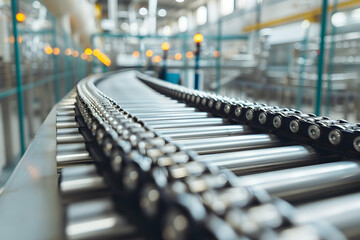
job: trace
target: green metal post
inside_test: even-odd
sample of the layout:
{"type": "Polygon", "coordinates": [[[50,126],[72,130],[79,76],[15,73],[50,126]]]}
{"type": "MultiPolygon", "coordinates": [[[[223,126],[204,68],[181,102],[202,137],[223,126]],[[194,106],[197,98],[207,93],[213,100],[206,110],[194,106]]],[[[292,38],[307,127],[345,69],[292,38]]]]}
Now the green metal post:
{"type": "MultiPolygon", "coordinates": [[[[54,67],[54,82],[55,102],[57,103],[60,99],[60,94],[59,71],[58,64],[59,66],[58,57],[59,56],[53,55],[54,67]]],[[[53,48],[57,46],[57,40],[56,25],[56,21],[55,17],[52,17],[52,25],[53,23],[52,30],[52,42],[53,48]]]]}
{"type": "MultiPolygon", "coordinates": [[[[66,56],[65,54],[65,63],[66,81],[66,92],[69,92],[71,88],[71,66],[70,62],[71,54],[70,56],[66,56]]],[[[69,37],[65,31],[64,34],[65,46],[68,48],[70,48],[69,37]]]]}
{"type": "MultiPolygon", "coordinates": [[[[331,41],[329,57],[328,72],[328,82],[326,98],[326,116],[329,116],[330,110],[330,103],[332,91],[332,73],[333,63],[335,52],[335,42],[336,28],[333,24],[332,26],[331,37],[331,41]]],[[[333,10],[332,15],[336,13],[337,11],[338,0],[334,0],[334,6],[333,10]]]]}
{"type": "Polygon", "coordinates": [[[188,86],[188,61],[186,57],[187,47],[187,41],[188,39],[187,32],[184,32],[183,35],[182,42],[183,40],[182,45],[183,66],[184,70],[184,80],[181,85],[188,86]]]}
{"type": "Polygon", "coordinates": [[[299,76],[299,86],[298,90],[297,99],[296,109],[301,110],[302,106],[303,91],[304,85],[304,76],[306,68],[307,49],[307,45],[309,32],[310,26],[305,30],[305,33],[302,45],[302,55],[303,62],[300,67],[299,76]]]}
{"type": "Polygon", "coordinates": [[[17,88],[18,110],[19,120],[20,142],[21,151],[21,155],[24,154],[25,150],[25,146],[24,125],[23,121],[24,117],[24,113],[23,96],[21,68],[21,62],[19,49],[18,36],[17,22],[16,18],[17,10],[16,0],[11,0],[12,12],[13,32],[15,41],[14,42],[14,48],[15,58],[16,70],[17,88]]]}
{"type": "Polygon", "coordinates": [[[327,14],[328,0],[323,0],[322,7],[321,25],[320,40],[320,44],[319,48],[320,50],[318,62],[318,75],[317,84],[316,95],[315,114],[320,116],[321,112],[322,88],[322,79],[324,64],[325,43],[326,28],[327,14]]]}
{"type": "Polygon", "coordinates": [[[222,19],[219,19],[218,21],[218,25],[217,42],[217,50],[219,51],[219,55],[216,60],[216,93],[218,93],[220,92],[221,84],[221,61],[222,55],[221,51],[222,51],[221,47],[222,29],[222,19]]]}

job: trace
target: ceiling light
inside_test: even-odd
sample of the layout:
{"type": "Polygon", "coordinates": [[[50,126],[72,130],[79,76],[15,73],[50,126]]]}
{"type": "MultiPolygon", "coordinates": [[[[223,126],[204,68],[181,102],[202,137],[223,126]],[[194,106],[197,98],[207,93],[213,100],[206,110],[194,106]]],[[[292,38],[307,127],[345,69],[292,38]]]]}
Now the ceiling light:
{"type": "Polygon", "coordinates": [[[311,24],[309,20],[307,19],[303,20],[303,22],[301,23],[301,27],[304,31],[305,30],[309,28],[311,24]]]}
{"type": "Polygon", "coordinates": [[[184,2],[184,0],[176,0],[176,2],[180,3],[184,2]]]}
{"type": "Polygon", "coordinates": [[[180,32],[184,32],[188,30],[188,18],[185,16],[181,16],[178,20],[178,27],[180,32]]]}
{"type": "Polygon", "coordinates": [[[33,8],[38,9],[41,7],[41,3],[40,2],[36,0],[36,2],[35,0],[32,4],[33,8]]]}
{"type": "Polygon", "coordinates": [[[347,21],[345,13],[341,12],[338,12],[334,14],[333,15],[331,18],[331,23],[336,27],[342,27],[346,25],[347,21]]]}
{"type": "Polygon", "coordinates": [[[143,16],[147,15],[148,11],[145,7],[141,7],[139,10],[139,14],[143,16]]]}
{"type": "Polygon", "coordinates": [[[158,15],[161,17],[165,17],[167,15],[167,11],[165,9],[161,9],[158,11],[158,15]]]}
{"type": "Polygon", "coordinates": [[[129,29],[129,24],[125,22],[123,22],[122,24],[121,22],[120,28],[124,31],[130,30],[129,29]]]}

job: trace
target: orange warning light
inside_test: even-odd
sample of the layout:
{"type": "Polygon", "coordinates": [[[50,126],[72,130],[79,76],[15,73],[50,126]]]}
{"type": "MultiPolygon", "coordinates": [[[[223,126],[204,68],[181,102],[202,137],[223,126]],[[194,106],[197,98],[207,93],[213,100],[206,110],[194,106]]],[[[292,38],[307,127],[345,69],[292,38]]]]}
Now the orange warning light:
{"type": "Polygon", "coordinates": [[[182,54],[178,53],[176,53],[175,56],[175,60],[181,60],[182,58],[182,54]]]}
{"type": "Polygon", "coordinates": [[[146,56],[150,58],[151,57],[153,56],[153,51],[149,49],[149,50],[146,51],[146,56]]]}
{"type": "Polygon", "coordinates": [[[201,43],[203,40],[203,35],[199,33],[198,33],[194,35],[194,42],[199,43],[201,43]]]}
{"type": "Polygon", "coordinates": [[[21,23],[25,21],[26,19],[26,15],[23,13],[20,12],[16,14],[16,20],[21,23]]]}
{"type": "Polygon", "coordinates": [[[188,51],[186,54],[186,56],[188,59],[192,59],[194,56],[194,55],[192,51],[188,51]]]}

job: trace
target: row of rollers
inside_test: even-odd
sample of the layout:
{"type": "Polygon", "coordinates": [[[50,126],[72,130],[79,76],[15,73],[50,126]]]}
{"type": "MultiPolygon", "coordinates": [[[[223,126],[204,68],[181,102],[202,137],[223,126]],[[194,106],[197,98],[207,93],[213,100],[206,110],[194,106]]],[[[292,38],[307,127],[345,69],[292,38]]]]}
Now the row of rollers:
{"type": "Polygon", "coordinates": [[[57,163],[57,170],[59,174],[59,190],[63,204],[64,214],[64,234],[63,239],[76,240],[109,239],[138,240],[145,239],[140,229],[119,211],[114,203],[114,196],[104,178],[100,175],[96,166],[86,147],[86,141],[83,136],[79,131],[80,126],[76,119],[77,115],[75,110],[76,96],[76,91],[72,91],[58,104],[57,111],[56,131],[57,151],[56,159],[57,163]]]}
{"type": "Polygon", "coordinates": [[[301,138],[304,142],[309,142],[338,151],[342,151],[346,153],[350,153],[354,156],[359,156],[360,148],[360,125],[357,123],[350,123],[345,120],[335,120],[322,116],[318,117],[313,114],[306,114],[294,109],[282,108],[259,103],[225,97],[212,93],[202,92],[160,82],[140,74],[139,77],[149,85],[160,92],[175,99],[179,100],[204,111],[209,112],[217,116],[225,117],[234,121],[261,129],[275,131],[281,131],[296,138],[301,138]]]}

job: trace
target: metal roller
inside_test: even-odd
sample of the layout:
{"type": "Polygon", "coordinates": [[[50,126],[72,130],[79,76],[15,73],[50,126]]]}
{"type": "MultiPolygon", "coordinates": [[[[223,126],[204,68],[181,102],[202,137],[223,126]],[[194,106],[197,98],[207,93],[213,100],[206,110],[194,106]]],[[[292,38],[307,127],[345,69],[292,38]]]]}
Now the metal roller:
{"type": "Polygon", "coordinates": [[[57,144],[57,152],[58,154],[66,152],[82,152],[86,151],[86,147],[85,143],[74,143],[72,144],[57,144]]]}
{"type": "Polygon", "coordinates": [[[92,194],[104,191],[108,187],[105,183],[104,178],[98,174],[97,169],[92,165],[82,165],[78,166],[66,167],[62,169],[62,177],[60,183],[60,190],[62,195],[67,198],[80,198],[78,197],[85,198],[89,196],[85,194],[92,194]]]}
{"type": "Polygon", "coordinates": [[[360,231],[359,227],[360,223],[360,193],[355,193],[347,195],[328,199],[306,204],[297,206],[293,218],[295,223],[300,225],[309,223],[317,221],[325,221],[330,224],[334,226],[339,230],[345,235],[347,239],[351,240],[360,239],[360,231]]]}
{"type": "Polygon", "coordinates": [[[194,116],[194,114],[200,115],[204,115],[211,116],[207,113],[203,112],[185,112],[185,113],[177,111],[173,111],[175,112],[171,112],[155,113],[157,114],[151,113],[139,113],[135,116],[141,120],[143,120],[146,118],[153,119],[151,118],[166,117],[189,117],[194,116]]]}
{"type": "Polygon", "coordinates": [[[209,137],[228,136],[244,134],[251,133],[251,131],[249,127],[238,125],[225,125],[221,126],[215,126],[197,127],[196,129],[189,127],[191,128],[171,129],[159,129],[158,131],[161,135],[162,136],[166,137],[170,137],[173,139],[185,139],[209,137]]]}
{"type": "Polygon", "coordinates": [[[77,128],[79,127],[78,123],[74,121],[69,121],[71,122],[58,122],[56,123],[56,127],[57,129],[72,128],[77,128]]]}
{"type": "Polygon", "coordinates": [[[62,135],[75,134],[79,133],[79,129],[77,128],[66,128],[62,129],[57,129],[56,133],[58,137],[59,136],[62,135]]]}
{"type": "Polygon", "coordinates": [[[85,152],[76,152],[70,153],[58,154],[56,157],[58,168],[62,168],[62,167],[70,165],[88,163],[93,162],[92,158],[91,157],[87,151],[83,151],[85,152]]]}
{"type": "Polygon", "coordinates": [[[121,104],[121,107],[126,108],[132,109],[145,108],[154,108],[154,105],[158,106],[160,108],[167,108],[165,109],[174,108],[185,108],[186,106],[186,104],[185,103],[181,103],[174,101],[169,102],[165,101],[153,102],[151,99],[151,102],[135,103],[125,103],[121,104]]]}
{"type": "Polygon", "coordinates": [[[195,160],[205,162],[211,165],[229,169],[238,175],[259,172],[270,171],[276,169],[280,169],[319,163],[324,158],[330,161],[337,157],[326,155],[322,155],[318,153],[311,148],[298,145],[290,146],[271,148],[252,150],[235,152],[216,154],[198,156],[195,160]]]}
{"type": "Polygon", "coordinates": [[[161,117],[157,116],[149,117],[145,117],[141,118],[139,117],[140,120],[150,124],[153,122],[158,121],[165,121],[163,120],[171,121],[175,120],[190,119],[188,120],[195,119],[203,119],[209,117],[207,113],[199,112],[195,112],[191,115],[186,116],[165,116],[161,117]]]}
{"type": "Polygon", "coordinates": [[[217,126],[221,125],[226,124],[229,122],[225,120],[220,118],[205,118],[207,119],[203,119],[183,120],[175,120],[170,122],[168,121],[155,121],[150,124],[151,127],[155,129],[174,128],[194,127],[203,126],[217,126]]]}
{"type": "Polygon", "coordinates": [[[58,110],[57,112],[57,116],[75,116],[75,111],[73,110],[58,110]]]}
{"type": "Polygon", "coordinates": [[[73,104],[67,104],[63,105],[59,105],[57,109],[59,111],[70,111],[75,109],[75,105],[73,104]]]}
{"type": "Polygon", "coordinates": [[[82,240],[105,239],[113,239],[136,240],[140,240],[145,239],[140,237],[136,226],[130,224],[121,217],[115,212],[108,214],[102,214],[95,217],[89,218],[71,222],[66,226],[66,233],[67,239],[72,240],[82,240]]]}
{"type": "MultiPolygon", "coordinates": [[[[76,102],[72,100],[59,104],[59,112],[57,116],[58,168],[63,168],[60,184],[61,192],[70,199],[77,200],[85,195],[91,198],[96,198],[99,188],[104,195],[114,193],[116,209],[126,208],[135,221],[145,225],[150,239],[256,239],[261,240],[292,239],[359,239],[360,233],[359,194],[343,195],[360,191],[360,167],[358,160],[357,140],[359,136],[359,126],[355,124],[345,124],[343,120],[332,121],[328,118],[302,113],[293,109],[280,108],[186,88],[139,74],[141,82],[129,74],[122,73],[128,84],[119,84],[117,77],[103,77],[100,82],[95,76],[78,84],[76,102]],[[97,141],[79,144],[81,135],[73,129],[79,126],[74,120],[81,122],[81,134],[97,141]],[[111,187],[107,190],[102,173],[111,187]],[[307,229],[303,231],[303,226],[310,226],[316,234],[307,229]],[[76,108],[76,120],[71,112],[76,108]],[[73,148],[69,147],[74,143],[78,144],[73,148]]],[[[95,206],[85,215],[69,213],[74,222],[92,226],[92,220],[101,216],[91,210],[98,208],[103,210],[103,216],[119,229],[116,218],[108,201],[107,204],[95,206]]],[[[108,235],[98,235],[96,229],[88,231],[81,237],[69,233],[67,228],[67,237],[76,239],[101,238],[108,235]]],[[[128,238],[128,235],[110,235],[108,236],[128,238]]]]}
{"type": "Polygon", "coordinates": [[[75,117],[73,116],[57,116],[56,121],[59,122],[64,122],[75,121],[75,117]]]}
{"type": "Polygon", "coordinates": [[[196,110],[195,108],[189,107],[185,108],[181,107],[163,108],[157,108],[153,107],[149,108],[143,107],[144,108],[138,107],[140,108],[126,108],[123,110],[127,110],[125,111],[130,112],[135,115],[138,113],[152,113],[154,114],[166,112],[195,112],[196,110]]]}
{"type": "Polygon", "coordinates": [[[279,139],[272,135],[268,134],[254,134],[250,135],[231,136],[214,138],[198,139],[173,140],[175,141],[173,142],[183,145],[183,149],[188,149],[193,150],[202,155],[222,152],[229,151],[235,151],[260,148],[269,147],[273,147],[278,145],[282,143],[279,139]]]}
{"type": "Polygon", "coordinates": [[[85,141],[84,137],[80,134],[79,133],[75,134],[61,135],[56,137],[57,144],[66,144],[77,143],[81,143],[85,141]]]}
{"type": "Polygon", "coordinates": [[[238,178],[240,186],[254,186],[265,190],[272,196],[281,198],[287,201],[301,201],[339,194],[354,189],[359,188],[360,180],[360,167],[359,163],[347,161],[340,162],[330,163],[289,169],[269,172],[240,177],[238,178]]]}

